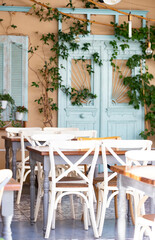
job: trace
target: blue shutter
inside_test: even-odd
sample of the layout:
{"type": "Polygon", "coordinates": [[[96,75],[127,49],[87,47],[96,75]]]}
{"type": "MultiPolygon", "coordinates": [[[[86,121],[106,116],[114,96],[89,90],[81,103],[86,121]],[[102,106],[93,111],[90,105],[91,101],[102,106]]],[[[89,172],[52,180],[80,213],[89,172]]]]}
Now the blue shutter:
{"type": "Polygon", "coordinates": [[[3,45],[4,44],[0,43],[0,92],[2,92],[3,86],[3,45]]]}
{"type": "MultiPolygon", "coordinates": [[[[0,39],[0,92],[4,91],[9,93],[15,101],[16,106],[24,106],[28,109],[28,37],[24,36],[12,36],[10,35],[6,36],[2,36],[1,34],[0,39]]],[[[3,112],[3,118],[4,122],[9,120],[10,111],[10,107],[8,106],[6,111],[3,112]]],[[[25,114],[25,116],[23,120],[27,121],[27,114],[25,114]]]]}

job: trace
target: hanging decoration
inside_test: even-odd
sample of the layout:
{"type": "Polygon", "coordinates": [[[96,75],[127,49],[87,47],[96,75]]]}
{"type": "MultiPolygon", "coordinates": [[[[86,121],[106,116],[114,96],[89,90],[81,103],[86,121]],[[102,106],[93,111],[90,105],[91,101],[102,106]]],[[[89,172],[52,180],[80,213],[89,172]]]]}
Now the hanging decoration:
{"type": "Polygon", "coordinates": [[[152,53],[151,45],[150,38],[150,28],[148,25],[148,38],[147,49],[145,51],[146,55],[151,55],[152,53]]]}
{"type": "Polygon", "coordinates": [[[105,0],[103,1],[105,4],[112,5],[113,5],[118,3],[122,0],[105,0]]]}
{"type": "Polygon", "coordinates": [[[145,52],[147,56],[148,55],[151,55],[152,54],[151,43],[149,40],[148,45],[148,46],[145,52]]]}
{"type": "Polygon", "coordinates": [[[74,40],[76,43],[80,42],[80,39],[78,35],[77,34],[74,40]]]}
{"type": "Polygon", "coordinates": [[[132,36],[132,20],[131,11],[128,16],[128,29],[129,27],[128,32],[128,37],[131,38],[132,36]]]}

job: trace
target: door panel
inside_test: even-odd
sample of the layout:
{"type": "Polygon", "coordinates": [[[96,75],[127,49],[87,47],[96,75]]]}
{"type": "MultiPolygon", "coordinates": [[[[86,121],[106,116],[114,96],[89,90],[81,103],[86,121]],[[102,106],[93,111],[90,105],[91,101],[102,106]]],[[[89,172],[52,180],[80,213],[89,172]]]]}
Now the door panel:
{"type": "MultiPolygon", "coordinates": [[[[94,79],[100,79],[100,67],[93,62],[91,55],[91,51],[84,53],[80,50],[75,52],[70,52],[70,58],[66,61],[61,59],[59,62],[66,68],[66,72],[62,68],[61,74],[63,77],[63,84],[68,87],[72,87],[78,90],[85,88],[89,89],[93,93],[98,95],[99,91],[99,87],[100,81],[94,81],[94,79]],[[91,65],[93,71],[90,76],[87,70],[91,65]],[[83,61],[79,60],[84,54],[83,61]]],[[[59,108],[58,115],[58,127],[78,127],[82,130],[86,130],[93,129],[99,131],[99,120],[100,98],[84,100],[81,100],[82,106],[73,106],[70,99],[60,90],[58,97],[58,104],[59,108]]],[[[93,49],[92,53],[95,51],[93,49]]],[[[99,50],[100,53],[100,49],[99,50]]]]}
{"type": "Polygon", "coordinates": [[[135,110],[132,106],[128,104],[129,100],[127,94],[128,88],[123,84],[122,79],[124,79],[119,77],[121,75],[118,71],[121,70],[123,77],[134,75],[138,69],[132,72],[126,66],[126,61],[129,57],[136,53],[140,52],[138,44],[132,44],[129,50],[124,51],[118,50],[118,54],[117,59],[113,62],[119,66],[119,70],[115,69],[111,66],[110,62],[111,52],[112,50],[110,45],[105,41],[106,48],[105,49],[105,56],[107,56],[103,61],[103,74],[104,78],[101,83],[101,89],[104,89],[104,93],[101,99],[101,127],[100,125],[101,132],[101,136],[119,136],[123,139],[140,139],[139,133],[144,129],[144,113],[143,108],[138,109],[140,110],[135,110]]]}

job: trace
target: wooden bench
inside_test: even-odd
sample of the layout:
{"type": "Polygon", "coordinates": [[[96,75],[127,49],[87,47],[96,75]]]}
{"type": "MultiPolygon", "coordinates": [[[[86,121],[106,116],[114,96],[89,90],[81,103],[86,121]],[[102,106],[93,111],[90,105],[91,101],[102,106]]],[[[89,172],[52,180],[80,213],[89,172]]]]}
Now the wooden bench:
{"type": "Polygon", "coordinates": [[[14,211],[14,191],[18,191],[20,188],[20,183],[19,183],[14,179],[12,178],[7,184],[4,188],[4,191],[2,199],[1,208],[1,214],[3,226],[2,229],[2,237],[6,240],[12,240],[12,237],[11,224],[14,211]]]}

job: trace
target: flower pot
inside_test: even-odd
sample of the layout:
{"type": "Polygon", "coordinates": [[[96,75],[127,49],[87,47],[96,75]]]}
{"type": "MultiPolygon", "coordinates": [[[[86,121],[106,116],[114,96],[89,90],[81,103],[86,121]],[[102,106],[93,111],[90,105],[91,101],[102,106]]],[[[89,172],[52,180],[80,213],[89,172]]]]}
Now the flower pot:
{"type": "Polygon", "coordinates": [[[21,121],[23,120],[24,114],[23,112],[17,112],[15,113],[16,117],[16,120],[21,121]]]}
{"type": "Polygon", "coordinates": [[[8,101],[4,100],[2,100],[0,101],[1,103],[1,107],[2,109],[6,109],[8,101]]]}

